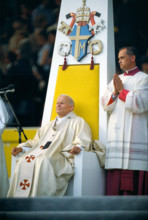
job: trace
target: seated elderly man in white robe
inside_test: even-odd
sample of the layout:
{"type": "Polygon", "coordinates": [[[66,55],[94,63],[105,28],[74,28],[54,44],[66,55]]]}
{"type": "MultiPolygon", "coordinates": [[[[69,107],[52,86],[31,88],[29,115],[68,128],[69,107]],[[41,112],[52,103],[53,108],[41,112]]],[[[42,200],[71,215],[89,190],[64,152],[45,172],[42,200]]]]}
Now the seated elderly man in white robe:
{"type": "Polygon", "coordinates": [[[87,123],[80,117],[79,117],[73,112],[74,104],[73,100],[69,96],[65,95],[59,95],[56,106],[56,112],[58,115],[55,120],[48,123],[44,126],[39,129],[38,130],[33,140],[28,140],[27,142],[19,144],[17,148],[12,148],[12,155],[16,155],[21,152],[25,150],[25,146],[32,148],[20,158],[17,162],[16,166],[8,194],[8,197],[22,197],[45,196],[62,196],[65,194],[68,184],[69,179],[71,178],[74,173],[74,154],[78,154],[82,148],[87,149],[89,147],[92,137],[91,131],[87,123]]]}

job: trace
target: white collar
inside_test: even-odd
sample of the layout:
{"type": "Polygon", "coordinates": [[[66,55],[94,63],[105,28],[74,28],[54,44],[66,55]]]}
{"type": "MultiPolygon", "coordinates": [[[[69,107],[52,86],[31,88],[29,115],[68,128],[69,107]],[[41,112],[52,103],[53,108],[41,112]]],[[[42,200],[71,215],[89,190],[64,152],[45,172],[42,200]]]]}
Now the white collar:
{"type": "Polygon", "coordinates": [[[137,68],[137,66],[129,70],[124,71],[128,74],[128,72],[133,70],[137,68]]]}
{"type": "Polygon", "coordinates": [[[63,121],[67,118],[68,118],[71,112],[69,113],[65,116],[61,118],[57,116],[57,118],[58,122],[62,122],[63,121]]]}

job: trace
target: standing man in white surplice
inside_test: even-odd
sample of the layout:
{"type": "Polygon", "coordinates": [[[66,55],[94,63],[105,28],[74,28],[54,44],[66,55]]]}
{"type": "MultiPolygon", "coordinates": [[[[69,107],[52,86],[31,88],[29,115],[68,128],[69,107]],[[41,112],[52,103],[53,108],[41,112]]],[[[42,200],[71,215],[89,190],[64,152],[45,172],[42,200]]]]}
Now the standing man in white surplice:
{"type": "Polygon", "coordinates": [[[107,195],[148,195],[148,125],[148,75],[140,71],[136,65],[136,49],[133,47],[124,47],[119,50],[118,56],[120,68],[125,71],[124,74],[118,75],[114,73],[113,79],[108,85],[104,94],[101,100],[102,105],[104,110],[110,114],[108,125],[108,136],[106,152],[106,156],[105,167],[107,170],[107,195]]]}

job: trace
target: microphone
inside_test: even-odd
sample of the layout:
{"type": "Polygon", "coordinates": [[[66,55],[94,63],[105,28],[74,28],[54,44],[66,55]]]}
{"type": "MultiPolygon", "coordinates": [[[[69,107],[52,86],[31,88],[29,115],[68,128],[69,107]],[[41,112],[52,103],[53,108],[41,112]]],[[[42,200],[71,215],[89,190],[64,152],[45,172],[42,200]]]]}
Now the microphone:
{"type": "Polygon", "coordinates": [[[15,85],[13,84],[9,84],[11,85],[7,85],[9,86],[2,89],[0,89],[0,94],[5,94],[15,92],[15,85]]]}

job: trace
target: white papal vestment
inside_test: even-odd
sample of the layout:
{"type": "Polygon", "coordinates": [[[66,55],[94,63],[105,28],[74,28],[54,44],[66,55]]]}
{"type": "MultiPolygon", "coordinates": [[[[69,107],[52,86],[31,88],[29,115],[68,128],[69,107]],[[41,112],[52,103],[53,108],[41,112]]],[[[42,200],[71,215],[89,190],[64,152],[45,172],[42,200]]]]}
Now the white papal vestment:
{"type": "Polygon", "coordinates": [[[53,121],[49,122],[38,130],[33,140],[29,140],[26,142],[19,145],[18,147],[31,147],[31,150],[24,154],[17,162],[16,166],[10,187],[8,194],[8,197],[49,196],[62,196],[65,194],[68,184],[69,179],[71,178],[74,172],[74,156],[68,152],[76,145],[81,146],[87,149],[90,144],[92,136],[91,131],[88,125],[82,118],[75,115],[75,113],[71,112],[60,123],[53,121]]]}

